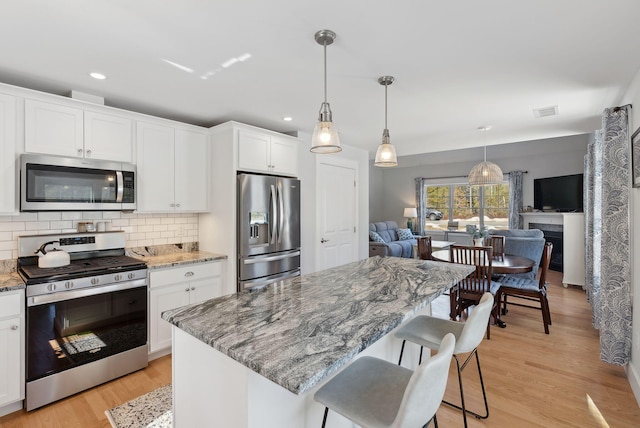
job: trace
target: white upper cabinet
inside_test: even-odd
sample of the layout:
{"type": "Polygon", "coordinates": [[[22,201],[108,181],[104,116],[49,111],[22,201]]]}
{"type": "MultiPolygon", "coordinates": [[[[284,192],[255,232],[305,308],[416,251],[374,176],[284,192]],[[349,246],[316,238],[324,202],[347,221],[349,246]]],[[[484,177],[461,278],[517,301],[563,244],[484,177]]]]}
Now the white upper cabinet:
{"type": "Polygon", "coordinates": [[[127,118],[91,111],[87,111],[77,108],[29,99],[25,99],[25,151],[27,152],[118,161],[131,163],[133,150],[133,121],[127,118]]]}
{"type": "Polygon", "coordinates": [[[0,94],[0,181],[2,184],[0,187],[0,213],[13,213],[17,211],[16,200],[16,191],[17,187],[15,166],[16,162],[16,120],[17,102],[16,97],[8,95],[0,94]]]}
{"type": "Polygon", "coordinates": [[[137,122],[137,212],[201,212],[206,210],[208,206],[207,190],[208,186],[208,137],[205,131],[188,130],[161,125],[142,122],[137,122]]]}
{"type": "Polygon", "coordinates": [[[96,112],[84,111],[84,145],[85,157],[131,163],[133,160],[133,121],[130,119],[96,112]]]}
{"type": "Polygon", "coordinates": [[[175,133],[175,193],[174,200],[178,210],[198,211],[202,212],[208,209],[208,170],[207,166],[209,161],[208,150],[208,137],[207,133],[177,129],[175,133]]]}
{"type": "Polygon", "coordinates": [[[263,172],[280,175],[297,176],[298,172],[298,151],[297,142],[288,140],[284,137],[280,138],[267,133],[263,133],[246,130],[238,130],[238,170],[247,171],[263,172]]]}
{"type": "Polygon", "coordinates": [[[83,110],[34,100],[25,99],[25,151],[28,152],[78,157],[83,157],[84,152],[83,135],[83,110]]]}

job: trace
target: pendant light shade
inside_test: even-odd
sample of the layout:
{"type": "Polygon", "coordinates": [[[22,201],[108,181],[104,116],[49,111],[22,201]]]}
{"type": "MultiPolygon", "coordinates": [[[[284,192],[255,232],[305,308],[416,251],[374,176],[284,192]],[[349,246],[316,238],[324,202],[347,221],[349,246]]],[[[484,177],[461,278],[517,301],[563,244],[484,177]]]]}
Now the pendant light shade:
{"type": "Polygon", "coordinates": [[[315,35],[316,42],[324,47],[324,99],[320,109],[318,122],[315,127],[312,136],[310,151],[314,153],[323,154],[339,152],[342,150],[339,139],[338,133],[335,126],[332,121],[332,114],[329,103],[327,101],[327,73],[326,46],[332,44],[335,39],[336,35],[332,30],[320,30],[315,35]]]}
{"type": "Polygon", "coordinates": [[[387,126],[387,86],[391,84],[394,80],[394,77],[390,76],[383,76],[378,79],[378,83],[385,86],[385,127],[383,131],[382,142],[378,147],[373,165],[380,167],[393,167],[397,166],[397,157],[395,147],[390,142],[390,135],[387,126]]]}
{"type": "MultiPolygon", "coordinates": [[[[474,166],[471,170],[468,176],[469,185],[486,185],[501,184],[503,181],[503,173],[500,167],[496,164],[486,160],[486,144],[484,147],[484,161],[474,166]]],[[[478,129],[486,132],[491,128],[486,126],[478,128],[478,129]]]]}

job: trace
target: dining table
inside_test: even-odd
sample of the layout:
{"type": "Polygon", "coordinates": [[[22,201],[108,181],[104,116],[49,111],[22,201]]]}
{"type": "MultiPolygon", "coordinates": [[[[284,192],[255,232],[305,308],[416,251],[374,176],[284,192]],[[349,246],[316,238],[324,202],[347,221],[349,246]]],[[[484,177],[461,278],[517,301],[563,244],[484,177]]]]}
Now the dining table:
{"type": "MultiPolygon", "coordinates": [[[[521,256],[505,254],[498,258],[492,258],[492,272],[495,274],[514,274],[530,272],[532,271],[535,264],[534,260],[521,256]]],[[[450,262],[450,253],[449,248],[445,250],[440,250],[432,252],[432,259],[437,261],[450,262]]]]}

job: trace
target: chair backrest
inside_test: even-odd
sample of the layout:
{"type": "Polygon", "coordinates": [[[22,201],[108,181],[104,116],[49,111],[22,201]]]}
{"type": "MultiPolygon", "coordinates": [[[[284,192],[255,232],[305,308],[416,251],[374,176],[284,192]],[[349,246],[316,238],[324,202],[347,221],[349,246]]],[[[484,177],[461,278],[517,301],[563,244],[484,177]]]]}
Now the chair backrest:
{"type": "Polygon", "coordinates": [[[393,428],[413,428],[425,425],[435,414],[441,403],[446,388],[449,369],[455,345],[455,336],[449,332],[443,339],[439,348],[438,353],[425,361],[415,370],[405,390],[402,401],[395,419],[391,426],[393,428]]]}
{"type": "Polygon", "coordinates": [[[448,221],[447,225],[447,229],[450,230],[454,230],[452,231],[458,230],[459,224],[459,222],[455,221],[448,221]]]}
{"type": "Polygon", "coordinates": [[[492,235],[485,239],[485,245],[492,247],[493,251],[493,259],[498,260],[504,260],[505,237],[501,235],[492,235]]]}
{"type": "Polygon", "coordinates": [[[456,288],[458,293],[464,296],[466,294],[476,294],[478,299],[485,292],[490,291],[492,271],[492,247],[487,247],[452,245],[450,248],[450,256],[449,260],[453,263],[472,265],[476,267],[475,271],[458,283],[456,288]]]}
{"type": "Polygon", "coordinates": [[[463,329],[456,344],[455,350],[455,354],[470,352],[480,344],[484,337],[493,306],[494,302],[494,298],[491,293],[487,292],[482,295],[478,305],[472,310],[470,315],[464,324],[463,329]]]}
{"type": "Polygon", "coordinates": [[[422,236],[417,239],[418,251],[418,255],[420,259],[427,260],[432,260],[432,236],[422,236]]]}
{"type": "Polygon", "coordinates": [[[546,283],[546,278],[550,262],[553,245],[551,242],[546,242],[543,250],[542,259],[540,267],[541,269],[540,273],[539,286],[540,290],[544,288],[546,283]]]}

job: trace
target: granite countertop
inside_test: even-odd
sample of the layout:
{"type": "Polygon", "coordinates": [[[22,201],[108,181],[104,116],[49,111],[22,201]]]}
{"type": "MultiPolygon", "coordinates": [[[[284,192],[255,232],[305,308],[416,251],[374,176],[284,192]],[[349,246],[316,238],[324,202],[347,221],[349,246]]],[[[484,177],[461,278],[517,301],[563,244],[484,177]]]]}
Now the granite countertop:
{"type": "Polygon", "coordinates": [[[162,318],[254,371],[296,394],[302,394],[347,363],[355,356],[417,312],[474,270],[474,266],[392,257],[373,257],[346,265],[282,281],[258,291],[234,294],[163,312],[162,318]]]}
{"type": "Polygon", "coordinates": [[[11,290],[25,289],[25,285],[23,281],[17,272],[13,272],[9,273],[4,273],[0,274],[0,292],[13,291],[11,290]]]}
{"type": "Polygon", "coordinates": [[[227,259],[226,255],[201,251],[194,251],[190,252],[186,252],[158,255],[141,256],[132,253],[132,257],[142,260],[147,263],[147,268],[150,270],[189,264],[209,262],[210,261],[227,259]]]}

